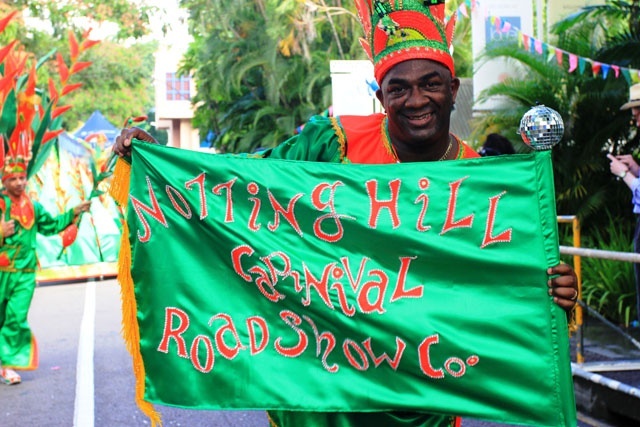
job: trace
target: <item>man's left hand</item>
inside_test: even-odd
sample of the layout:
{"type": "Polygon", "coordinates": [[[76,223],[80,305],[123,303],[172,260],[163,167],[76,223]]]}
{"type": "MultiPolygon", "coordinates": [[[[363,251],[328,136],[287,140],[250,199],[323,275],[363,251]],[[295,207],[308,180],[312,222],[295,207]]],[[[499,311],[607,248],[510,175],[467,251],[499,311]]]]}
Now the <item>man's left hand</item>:
{"type": "Polygon", "coordinates": [[[549,295],[553,296],[553,301],[566,311],[570,312],[575,305],[579,295],[578,288],[578,281],[572,266],[562,263],[554,267],[549,268],[547,272],[549,276],[556,276],[548,279],[549,295]]]}

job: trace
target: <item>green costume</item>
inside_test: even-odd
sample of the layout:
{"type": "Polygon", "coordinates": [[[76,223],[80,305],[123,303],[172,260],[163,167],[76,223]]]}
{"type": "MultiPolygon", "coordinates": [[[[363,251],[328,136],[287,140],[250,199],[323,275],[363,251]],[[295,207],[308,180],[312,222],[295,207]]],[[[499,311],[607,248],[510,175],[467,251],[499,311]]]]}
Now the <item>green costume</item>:
{"type": "Polygon", "coordinates": [[[38,355],[36,341],[27,321],[28,312],[36,285],[37,256],[36,251],[36,234],[52,235],[62,231],[74,221],[73,209],[53,218],[39,203],[31,201],[25,193],[17,199],[11,197],[3,193],[0,202],[0,213],[5,222],[13,219],[15,223],[15,233],[9,236],[1,236],[0,247],[0,363],[6,368],[32,370],[38,367],[38,355]]]}
{"type": "MultiPolygon", "coordinates": [[[[389,142],[385,114],[374,114],[369,116],[345,116],[334,118],[318,116],[312,117],[299,134],[274,148],[255,155],[259,157],[283,159],[328,162],[380,164],[399,162],[389,142]]],[[[367,413],[361,412],[343,413],[333,412],[329,413],[284,411],[268,411],[271,427],[344,427],[367,426],[402,427],[434,427],[459,426],[460,419],[452,416],[410,412],[377,412],[367,413]]],[[[458,139],[459,150],[456,159],[480,157],[473,149],[458,139]]]]}

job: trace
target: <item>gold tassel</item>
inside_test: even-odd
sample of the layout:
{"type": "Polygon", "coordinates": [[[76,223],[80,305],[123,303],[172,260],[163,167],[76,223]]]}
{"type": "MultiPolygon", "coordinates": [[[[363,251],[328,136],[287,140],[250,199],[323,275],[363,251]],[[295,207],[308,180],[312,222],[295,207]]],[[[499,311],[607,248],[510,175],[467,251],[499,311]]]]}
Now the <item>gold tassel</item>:
{"type": "Polygon", "coordinates": [[[122,206],[126,206],[128,202],[130,179],[131,165],[122,158],[117,159],[112,179],[109,189],[109,193],[118,205],[122,206]]]}
{"type": "MultiPolygon", "coordinates": [[[[136,402],[141,411],[150,419],[152,427],[162,426],[161,416],[154,408],[152,404],[144,400],[145,382],[145,371],[140,349],[140,338],[137,320],[137,307],[134,290],[134,285],[131,273],[131,251],[128,225],[125,219],[123,226],[118,264],[118,279],[121,289],[121,295],[123,334],[127,349],[132,356],[133,366],[136,383],[136,402]]],[[[114,171],[114,178],[110,190],[110,194],[119,205],[126,208],[129,190],[130,165],[123,160],[119,158],[114,171]]]]}

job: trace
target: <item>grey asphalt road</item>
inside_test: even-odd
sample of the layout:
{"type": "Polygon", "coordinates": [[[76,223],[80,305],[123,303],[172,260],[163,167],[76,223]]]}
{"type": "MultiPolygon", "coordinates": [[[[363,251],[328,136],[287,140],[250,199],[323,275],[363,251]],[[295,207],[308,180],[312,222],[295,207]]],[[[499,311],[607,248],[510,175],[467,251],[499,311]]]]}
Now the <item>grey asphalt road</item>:
{"type": "MultiPolygon", "coordinates": [[[[7,427],[72,427],[114,427],[147,426],[151,423],[136,405],[131,358],[125,347],[121,334],[121,318],[119,286],[115,280],[39,286],[36,290],[29,317],[39,345],[40,367],[34,371],[22,372],[22,384],[14,386],[0,385],[0,426],[7,427]]],[[[198,411],[156,405],[165,426],[212,427],[268,427],[269,423],[263,411],[198,411]]],[[[497,427],[505,425],[465,419],[462,427],[497,427]]],[[[579,426],[607,426],[582,416],[579,426]]]]}

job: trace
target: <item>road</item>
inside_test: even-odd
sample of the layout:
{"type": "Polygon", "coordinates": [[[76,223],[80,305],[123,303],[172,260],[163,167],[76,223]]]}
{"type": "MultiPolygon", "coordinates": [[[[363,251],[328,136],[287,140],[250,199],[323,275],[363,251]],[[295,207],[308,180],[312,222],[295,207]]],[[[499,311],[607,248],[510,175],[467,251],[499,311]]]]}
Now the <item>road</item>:
{"type": "MultiPolygon", "coordinates": [[[[15,386],[0,385],[0,426],[7,427],[58,427],[92,427],[149,426],[149,421],[135,404],[134,383],[131,360],[121,336],[120,288],[115,280],[103,281],[40,286],[36,289],[30,313],[30,323],[39,342],[40,366],[36,371],[21,372],[23,382],[15,386]]],[[[195,411],[156,405],[165,426],[212,427],[269,427],[264,411],[195,411]]],[[[502,425],[464,419],[462,427],[496,427],[502,425]]],[[[580,426],[607,426],[580,415],[580,426]]]]}

